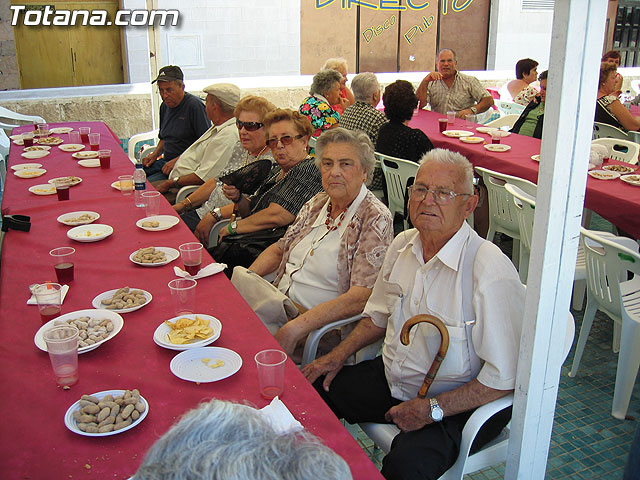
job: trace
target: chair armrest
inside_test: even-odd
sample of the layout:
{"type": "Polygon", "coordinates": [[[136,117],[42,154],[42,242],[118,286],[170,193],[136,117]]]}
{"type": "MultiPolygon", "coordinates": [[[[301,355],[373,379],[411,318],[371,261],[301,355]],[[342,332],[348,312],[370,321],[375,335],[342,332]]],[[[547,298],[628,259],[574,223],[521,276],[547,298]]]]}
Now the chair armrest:
{"type": "Polygon", "coordinates": [[[135,165],[135,148],[136,144],[142,141],[151,140],[156,141],[160,130],[156,129],[151,131],[137,134],[131,136],[128,142],[128,156],[135,165]]]}
{"type": "Polygon", "coordinates": [[[208,248],[210,249],[217,246],[219,234],[222,228],[226,228],[230,221],[229,219],[224,219],[215,223],[211,229],[209,236],[209,241],[208,248]]]}
{"type": "Polygon", "coordinates": [[[181,202],[188,196],[192,193],[199,188],[200,185],[189,185],[181,187],[176,196],[175,204],[177,204],[181,202]]]}
{"type": "Polygon", "coordinates": [[[301,367],[311,362],[315,359],[319,342],[324,335],[330,331],[360,320],[361,320],[363,315],[360,314],[344,319],[332,322],[323,326],[312,332],[308,336],[305,345],[301,363],[301,367]]]}

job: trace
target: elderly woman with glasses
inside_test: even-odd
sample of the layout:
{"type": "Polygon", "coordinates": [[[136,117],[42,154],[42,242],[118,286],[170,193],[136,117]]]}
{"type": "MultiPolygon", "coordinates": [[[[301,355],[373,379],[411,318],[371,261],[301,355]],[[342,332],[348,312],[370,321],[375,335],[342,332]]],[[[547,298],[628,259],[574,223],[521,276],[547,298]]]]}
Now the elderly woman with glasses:
{"type": "Polygon", "coordinates": [[[262,250],[280,238],[306,202],[322,189],[320,175],[312,160],[308,155],[308,142],[312,132],[311,126],[307,118],[297,112],[286,109],[277,109],[265,116],[263,121],[266,132],[266,144],[271,150],[277,164],[271,170],[265,181],[251,197],[244,195],[232,185],[222,185],[223,194],[234,204],[221,207],[220,217],[233,219],[220,234],[220,244],[212,252],[213,257],[219,262],[228,264],[228,275],[236,265],[249,266],[262,250]],[[233,242],[233,238],[240,234],[253,234],[251,248],[247,246],[247,235],[233,242]]]}
{"type": "MultiPolygon", "coordinates": [[[[263,121],[265,116],[276,108],[272,103],[261,97],[250,95],[239,100],[234,113],[239,134],[239,141],[235,146],[230,161],[218,177],[223,176],[257,160],[266,159],[273,161],[273,154],[266,144],[265,130],[263,121]]],[[[206,182],[182,201],[173,206],[176,211],[204,245],[208,243],[209,233],[213,225],[222,218],[220,208],[231,203],[222,192],[222,184],[215,177],[206,182]]]]}
{"type": "MultiPolygon", "coordinates": [[[[290,299],[297,308],[299,315],[294,318],[262,318],[288,355],[293,354],[298,343],[304,340],[310,332],[331,322],[349,317],[360,313],[369,297],[393,234],[392,217],[390,211],[365,186],[371,176],[375,162],[372,145],[366,133],[337,128],[326,132],[317,140],[315,161],[320,171],[324,190],[306,203],[284,237],[264,251],[250,267],[250,271],[263,276],[275,271],[276,275],[273,285],[290,299]]],[[[237,277],[234,271],[234,284],[237,277]]]]}
{"type": "Polygon", "coordinates": [[[310,90],[310,96],[306,98],[299,108],[299,112],[308,117],[314,130],[313,137],[318,137],[324,131],[330,128],[337,126],[341,115],[331,106],[340,102],[340,93],[343,76],[335,70],[329,69],[324,69],[319,72],[313,77],[313,81],[310,90]]]}

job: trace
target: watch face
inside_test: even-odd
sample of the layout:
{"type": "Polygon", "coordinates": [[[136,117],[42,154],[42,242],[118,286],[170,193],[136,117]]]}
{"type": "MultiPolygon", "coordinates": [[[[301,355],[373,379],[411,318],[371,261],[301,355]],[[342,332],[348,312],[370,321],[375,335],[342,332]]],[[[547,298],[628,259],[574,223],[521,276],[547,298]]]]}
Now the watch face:
{"type": "Polygon", "coordinates": [[[443,418],[443,412],[441,408],[439,407],[433,407],[431,412],[431,416],[434,421],[441,421],[443,418]]]}

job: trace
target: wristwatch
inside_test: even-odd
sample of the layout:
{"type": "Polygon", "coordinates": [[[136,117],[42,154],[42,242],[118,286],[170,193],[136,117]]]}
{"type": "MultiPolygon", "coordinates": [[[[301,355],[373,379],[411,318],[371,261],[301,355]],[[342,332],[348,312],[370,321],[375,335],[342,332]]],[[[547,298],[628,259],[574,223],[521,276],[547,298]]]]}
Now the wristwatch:
{"type": "Polygon", "coordinates": [[[217,222],[221,220],[222,218],[221,209],[218,207],[215,208],[210,211],[210,212],[216,221],[217,222]]]}
{"type": "Polygon", "coordinates": [[[172,180],[174,184],[175,187],[180,187],[179,183],[177,182],[179,182],[179,178],[181,177],[177,176],[172,179],[172,180]]]}
{"type": "Polygon", "coordinates": [[[475,106],[471,106],[473,107],[470,107],[470,110],[474,113],[472,114],[477,114],[478,112],[477,108],[475,106]]]}
{"type": "Polygon", "coordinates": [[[431,411],[430,415],[431,419],[435,422],[439,422],[443,420],[444,416],[444,415],[443,411],[435,397],[429,399],[430,403],[431,411]]]}
{"type": "Polygon", "coordinates": [[[235,235],[237,232],[237,221],[235,220],[229,224],[229,230],[230,234],[235,235]]]}

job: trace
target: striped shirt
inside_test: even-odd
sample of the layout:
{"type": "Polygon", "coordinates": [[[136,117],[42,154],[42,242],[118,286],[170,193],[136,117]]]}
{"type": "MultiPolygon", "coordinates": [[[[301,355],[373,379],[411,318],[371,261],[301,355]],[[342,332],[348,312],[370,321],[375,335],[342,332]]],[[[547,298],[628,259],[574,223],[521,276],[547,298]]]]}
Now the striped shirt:
{"type": "Polygon", "coordinates": [[[448,111],[458,111],[469,108],[473,106],[484,98],[492,95],[485,89],[484,89],[477,78],[457,72],[453,84],[450,89],[443,80],[434,81],[429,83],[427,89],[427,99],[433,111],[444,114],[448,111]]]}

